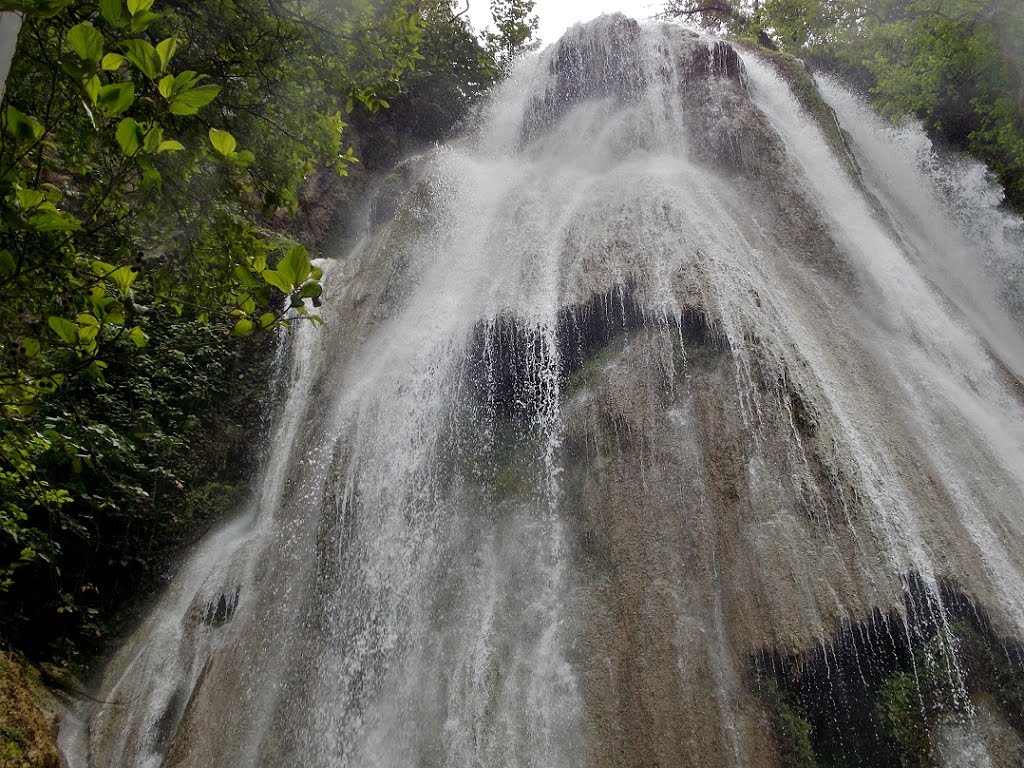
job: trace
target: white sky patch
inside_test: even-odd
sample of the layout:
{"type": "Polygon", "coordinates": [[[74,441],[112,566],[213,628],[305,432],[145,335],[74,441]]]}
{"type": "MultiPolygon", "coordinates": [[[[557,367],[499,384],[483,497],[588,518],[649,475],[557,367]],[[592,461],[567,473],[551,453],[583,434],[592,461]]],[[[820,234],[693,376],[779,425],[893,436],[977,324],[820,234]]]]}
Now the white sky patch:
{"type": "MultiPolygon", "coordinates": [[[[662,10],[663,4],[662,0],[537,0],[534,12],[539,18],[539,26],[538,35],[544,45],[556,42],[565,30],[576,22],[588,21],[604,13],[620,12],[641,21],[651,17],[662,10]]],[[[470,8],[468,15],[476,29],[482,29],[492,23],[489,0],[469,0],[470,8]]],[[[459,9],[465,8],[465,0],[459,0],[459,9]]]]}

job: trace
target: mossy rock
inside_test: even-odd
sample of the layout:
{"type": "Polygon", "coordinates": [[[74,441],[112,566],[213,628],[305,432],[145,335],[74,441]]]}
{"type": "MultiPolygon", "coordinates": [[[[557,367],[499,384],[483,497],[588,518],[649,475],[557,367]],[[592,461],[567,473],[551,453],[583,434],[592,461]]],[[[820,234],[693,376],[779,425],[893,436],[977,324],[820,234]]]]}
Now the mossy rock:
{"type": "Polygon", "coordinates": [[[35,670],[26,663],[4,652],[0,652],[0,768],[59,768],[63,765],[56,741],[58,721],[57,715],[45,705],[46,695],[35,670]]]}
{"type": "Polygon", "coordinates": [[[613,340],[584,362],[581,367],[571,372],[567,377],[565,389],[566,394],[571,394],[591,383],[599,372],[620,355],[625,346],[625,334],[613,337],[613,340]]]}
{"type": "Polygon", "coordinates": [[[755,39],[742,38],[734,41],[736,45],[746,52],[759,56],[768,61],[782,79],[789,85],[798,101],[805,111],[820,127],[826,140],[855,183],[860,187],[861,181],[861,172],[851,151],[846,137],[841,128],[834,112],[821,95],[816,84],[812,73],[804,61],[791,55],[760,46],[755,39]]]}

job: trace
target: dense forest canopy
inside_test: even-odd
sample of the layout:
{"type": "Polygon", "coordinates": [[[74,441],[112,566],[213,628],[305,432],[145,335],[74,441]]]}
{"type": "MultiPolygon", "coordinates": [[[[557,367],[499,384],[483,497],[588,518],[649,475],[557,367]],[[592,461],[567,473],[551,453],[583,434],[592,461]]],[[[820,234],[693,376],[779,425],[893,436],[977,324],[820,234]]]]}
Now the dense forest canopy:
{"type": "Polygon", "coordinates": [[[968,151],[988,163],[1005,188],[1008,202],[1018,210],[1024,210],[1024,4],[1017,0],[753,0],[733,3],[728,0],[670,0],[665,11],[669,16],[700,18],[707,27],[722,28],[738,35],[756,37],[815,66],[838,74],[870,93],[879,111],[895,120],[910,115],[919,118],[935,139],[952,148],[968,151]]]}

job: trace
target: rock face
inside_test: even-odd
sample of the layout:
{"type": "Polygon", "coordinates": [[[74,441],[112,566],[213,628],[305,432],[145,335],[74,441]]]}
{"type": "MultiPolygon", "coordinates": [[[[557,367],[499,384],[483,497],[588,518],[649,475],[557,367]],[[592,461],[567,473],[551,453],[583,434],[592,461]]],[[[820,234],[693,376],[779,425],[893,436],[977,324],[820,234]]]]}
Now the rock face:
{"type": "Polygon", "coordinates": [[[408,163],[380,206],[373,231],[334,273],[327,333],[300,333],[292,357],[293,392],[278,425],[258,505],[204,546],[107,671],[98,698],[114,703],[88,711],[77,751],[97,765],[234,766],[802,766],[952,765],[961,758],[1007,768],[1020,752],[1024,695],[1024,466],[1024,405],[992,339],[973,329],[915,269],[893,222],[879,216],[786,85],[761,61],[673,26],[645,26],[615,15],[575,28],[504,84],[477,137],[408,163]]]}
{"type": "Polygon", "coordinates": [[[0,766],[7,768],[61,768],[63,764],[56,742],[57,726],[57,716],[38,679],[34,679],[28,664],[0,650],[0,766]]]}

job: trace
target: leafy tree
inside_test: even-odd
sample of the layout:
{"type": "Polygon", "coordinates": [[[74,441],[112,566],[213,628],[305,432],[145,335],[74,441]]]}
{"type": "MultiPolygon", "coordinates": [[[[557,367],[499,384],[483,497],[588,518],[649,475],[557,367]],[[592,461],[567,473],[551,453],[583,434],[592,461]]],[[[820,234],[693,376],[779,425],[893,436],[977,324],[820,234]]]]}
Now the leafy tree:
{"type": "Polygon", "coordinates": [[[441,2],[426,14],[426,28],[420,52],[424,58],[417,69],[406,74],[403,83],[404,88],[420,102],[430,98],[436,106],[445,113],[445,121],[454,126],[464,118],[469,108],[484,96],[501,72],[492,53],[482,45],[465,17],[453,11],[450,2],[441,2]]]}
{"type": "Polygon", "coordinates": [[[539,23],[537,15],[531,16],[535,5],[535,0],[491,0],[491,12],[497,31],[487,33],[487,40],[495,54],[495,58],[503,72],[508,72],[514,59],[520,54],[536,49],[541,41],[533,39],[539,23]]]}
{"type": "MultiPolygon", "coordinates": [[[[364,143],[385,144],[379,128],[386,126],[413,143],[436,142],[449,138],[467,119],[471,111],[501,74],[492,50],[482,44],[466,18],[465,13],[454,10],[449,0],[435,0],[423,8],[424,29],[419,51],[421,58],[415,68],[405,72],[400,80],[401,94],[390,99],[391,107],[385,115],[356,117],[355,124],[364,143]]],[[[378,145],[373,154],[380,154],[378,145]]]]}

